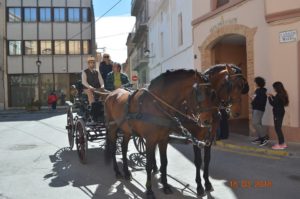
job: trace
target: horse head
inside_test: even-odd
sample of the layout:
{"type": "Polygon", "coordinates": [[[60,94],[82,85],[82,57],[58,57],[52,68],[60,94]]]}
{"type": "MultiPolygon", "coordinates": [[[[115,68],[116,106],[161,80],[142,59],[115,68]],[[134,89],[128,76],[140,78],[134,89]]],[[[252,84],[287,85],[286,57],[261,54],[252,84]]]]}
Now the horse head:
{"type": "Polygon", "coordinates": [[[217,98],[216,102],[219,109],[225,109],[231,117],[237,117],[240,115],[242,107],[241,100],[241,95],[249,92],[249,87],[247,81],[243,76],[240,69],[236,66],[232,65],[216,65],[216,66],[206,71],[205,74],[207,74],[209,78],[213,88],[216,92],[217,98]]]}
{"type": "Polygon", "coordinates": [[[210,83],[207,78],[203,75],[194,70],[187,70],[179,69],[181,70],[169,71],[162,74],[157,78],[151,81],[149,88],[150,92],[152,89],[154,93],[159,96],[162,96],[163,100],[171,104],[182,113],[179,117],[185,117],[190,119],[196,122],[201,126],[206,126],[211,124],[212,120],[212,110],[210,109],[215,104],[212,102],[213,96],[211,89],[210,83]]]}

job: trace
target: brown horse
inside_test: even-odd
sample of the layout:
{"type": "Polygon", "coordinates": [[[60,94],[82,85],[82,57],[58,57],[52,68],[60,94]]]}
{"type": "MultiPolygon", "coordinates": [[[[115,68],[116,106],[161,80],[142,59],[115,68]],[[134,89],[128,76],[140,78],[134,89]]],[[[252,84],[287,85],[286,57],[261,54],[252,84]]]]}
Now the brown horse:
{"type": "MultiPolygon", "coordinates": [[[[241,95],[248,93],[249,87],[246,79],[243,77],[241,69],[234,65],[228,65],[225,64],[221,65],[216,65],[210,68],[203,73],[207,75],[212,87],[216,93],[216,105],[219,111],[221,109],[225,109],[231,117],[239,117],[241,110],[241,95]]],[[[202,162],[201,153],[201,149],[195,146],[194,147],[194,163],[196,168],[196,172],[197,194],[203,196],[205,193],[201,183],[200,170],[202,162]]],[[[209,180],[209,166],[211,154],[211,145],[204,145],[204,160],[203,177],[205,181],[205,191],[212,191],[213,188],[209,180]]],[[[211,135],[212,138],[215,138],[217,129],[219,126],[219,120],[218,111],[216,110],[213,116],[213,121],[211,135]]],[[[198,127],[198,131],[208,131],[204,128],[198,127]]]]}
{"type": "MultiPolygon", "coordinates": [[[[117,164],[115,155],[116,149],[117,130],[121,129],[123,133],[122,153],[123,159],[123,171],[125,175],[125,179],[131,179],[131,174],[128,169],[126,154],[129,140],[133,133],[145,138],[146,142],[146,161],[147,181],[146,186],[148,198],[154,198],[151,182],[151,173],[155,160],[155,148],[158,143],[160,153],[161,165],[160,171],[161,173],[161,181],[163,185],[163,189],[166,194],[173,192],[167,182],[167,157],[166,152],[170,131],[182,131],[183,127],[181,121],[183,119],[192,123],[196,126],[209,125],[212,120],[212,112],[206,107],[212,107],[212,93],[209,84],[204,76],[193,70],[178,70],[170,72],[169,71],[152,80],[148,89],[142,89],[132,93],[122,89],[118,89],[110,93],[106,99],[105,104],[106,119],[108,124],[107,143],[107,151],[110,151],[113,159],[113,166],[116,173],[116,177],[122,177],[117,164]]],[[[187,133],[185,130],[185,135],[190,135],[195,144],[203,143],[206,136],[204,133],[197,132],[187,133]]]]}

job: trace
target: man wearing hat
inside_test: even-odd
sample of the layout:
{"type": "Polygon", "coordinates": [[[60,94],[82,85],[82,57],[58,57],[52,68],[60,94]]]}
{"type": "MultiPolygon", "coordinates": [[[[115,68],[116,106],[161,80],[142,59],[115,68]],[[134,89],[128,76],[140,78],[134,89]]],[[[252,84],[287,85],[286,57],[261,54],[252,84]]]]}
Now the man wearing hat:
{"type": "Polygon", "coordinates": [[[95,58],[92,56],[91,56],[87,58],[88,68],[82,71],[82,83],[85,89],[84,90],[85,93],[87,94],[89,103],[90,105],[94,102],[94,98],[93,91],[98,90],[103,90],[104,88],[104,82],[101,75],[100,74],[95,68],[95,58]]]}

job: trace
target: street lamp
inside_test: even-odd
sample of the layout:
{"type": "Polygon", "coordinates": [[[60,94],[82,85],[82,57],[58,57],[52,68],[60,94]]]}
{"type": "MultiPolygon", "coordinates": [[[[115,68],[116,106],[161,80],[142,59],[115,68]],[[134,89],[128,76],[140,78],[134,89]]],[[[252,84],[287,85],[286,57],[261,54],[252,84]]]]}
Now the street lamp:
{"type": "Polygon", "coordinates": [[[36,62],[36,64],[38,72],[38,100],[40,104],[41,102],[41,89],[40,91],[41,87],[40,74],[40,67],[42,63],[39,58],[39,55],[38,58],[36,62]]]}

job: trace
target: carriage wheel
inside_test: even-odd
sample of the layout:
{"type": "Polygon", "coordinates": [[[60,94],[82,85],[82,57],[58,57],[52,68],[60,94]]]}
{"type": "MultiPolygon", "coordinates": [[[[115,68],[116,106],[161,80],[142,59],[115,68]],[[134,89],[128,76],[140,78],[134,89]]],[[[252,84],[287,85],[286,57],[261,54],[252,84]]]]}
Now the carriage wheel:
{"type": "Polygon", "coordinates": [[[69,107],[67,113],[67,124],[66,128],[68,131],[68,137],[70,149],[72,150],[72,149],[74,145],[74,122],[73,118],[72,107],[69,107]]]}
{"type": "Polygon", "coordinates": [[[137,150],[141,155],[145,155],[146,153],[146,141],[143,137],[137,136],[133,136],[133,138],[134,144],[137,150]]]}
{"type": "Polygon", "coordinates": [[[76,143],[78,155],[81,162],[81,163],[85,164],[87,160],[87,152],[88,146],[87,139],[87,135],[85,127],[85,124],[83,120],[82,119],[78,119],[76,123],[76,143]]]}

